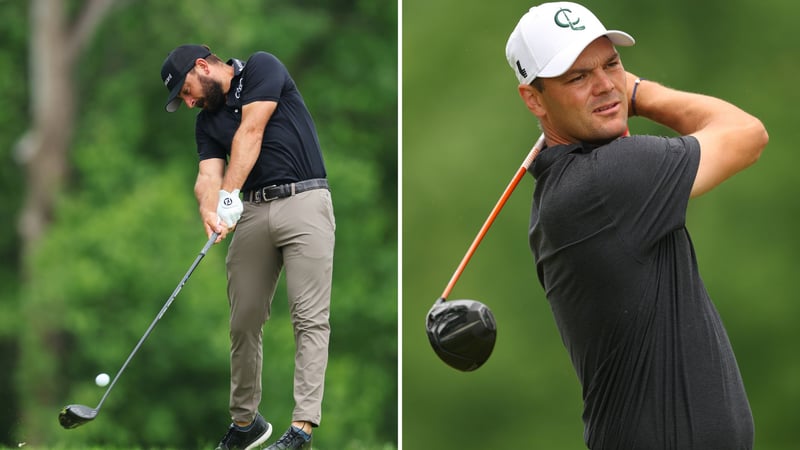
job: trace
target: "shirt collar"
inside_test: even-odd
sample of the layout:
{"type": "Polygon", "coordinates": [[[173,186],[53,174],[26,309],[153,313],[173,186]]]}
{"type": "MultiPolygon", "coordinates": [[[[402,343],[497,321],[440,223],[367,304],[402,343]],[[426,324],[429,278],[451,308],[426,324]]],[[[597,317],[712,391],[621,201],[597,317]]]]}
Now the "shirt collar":
{"type": "Polygon", "coordinates": [[[232,66],[234,69],[234,77],[236,77],[240,75],[243,70],[245,66],[245,63],[238,59],[232,58],[227,61],[227,64],[232,66]]]}
{"type": "Polygon", "coordinates": [[[234,74],[231,80],[231,85],[226,97],[226,106],[234,106],[240,103],[239,99],[240,99],[243,83],[242,73],[245,66],[245,63],[237,59],[233,58],[227,61],[227,64],[232,66],[234,70],[234,74]]]}
{"type": "Polygon", "coordinates": [[[561,144],[550,147],[545,147],[539,154],[527,170],[536,179],[556,162],[565,156],[574,153],[591,153],[596,149],[609,144],[599,144],[582,142],[577,144],[561,144]]]}

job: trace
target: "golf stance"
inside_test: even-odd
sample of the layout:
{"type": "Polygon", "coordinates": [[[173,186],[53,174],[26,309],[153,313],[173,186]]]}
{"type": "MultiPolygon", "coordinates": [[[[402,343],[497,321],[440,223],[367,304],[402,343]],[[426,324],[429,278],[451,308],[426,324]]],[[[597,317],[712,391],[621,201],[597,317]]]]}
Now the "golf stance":
{"type": "Polygon", "coordinates": [[[667,88],[653,81],[641,80],[624,69],[615,46],[632,46],[635,39],[621,31],[608,31],[586,7],[561,1],[534,7],[524,14],[507,40],[506,59],[519,80],[518,92],[527,107],[536,117],[546,137],[546,146],[528,169],[536,180],[528,239],[535,258],[537,274],[583,390],[584,441],[590,449],[726,449],[752,449],[754,440],[754,423],[743,383],[728,336],[701,278],[685,221],[688,201],[707,192],[757,160],[769,137],[760,121],[724,100],[667,88]],[[682,137],[670,138],[646,136],[625,137],[628,116],[639,115],[673,129],[682,137]]]}
{"type": "Polygon", "coordinates": [[[218,450],[259,448],[271,435],[272,427],[259,413],[262,389],[262,327],[270,315],[271,305],[281,271],[285,267],[287,293],[296,346],[294,382],[295,406],[290,427],[269,449],[311,449],[311,430],[320,424],[325,372],[328,358],[329,315],[335,223],[324,163],[313,120],[296,85],[285,67],[275,56],[265,52],[253,53],[247,61],[232,59],[224,62],[203,45],[182,45],[171,52],[163,63],[161,77],[169,92],[166,110],[173,113],[183,101],[189,108],[200,107],[195,130],[199,167],[195,188],[202,221],[207,234],[220,233],[217,243],[235,229],[226,260],[230,309],[231,364],[230,413],[233,422],[218,446],[218,450]]]}

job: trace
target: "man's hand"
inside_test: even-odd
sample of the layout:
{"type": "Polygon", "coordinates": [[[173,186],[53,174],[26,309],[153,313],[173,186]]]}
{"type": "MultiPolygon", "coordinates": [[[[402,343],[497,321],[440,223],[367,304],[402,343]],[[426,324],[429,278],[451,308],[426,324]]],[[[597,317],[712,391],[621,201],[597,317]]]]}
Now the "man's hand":
{"type": "Polygon", "coordinates": [[[243,211],[243,204],[239,197],[239,189],[236,189],[232,192],[228,192],[224,190],[219,190],[219,198],[217,210],[217,214],[219,218],[228,228],[232,228],[240,218],[243,211]]]}

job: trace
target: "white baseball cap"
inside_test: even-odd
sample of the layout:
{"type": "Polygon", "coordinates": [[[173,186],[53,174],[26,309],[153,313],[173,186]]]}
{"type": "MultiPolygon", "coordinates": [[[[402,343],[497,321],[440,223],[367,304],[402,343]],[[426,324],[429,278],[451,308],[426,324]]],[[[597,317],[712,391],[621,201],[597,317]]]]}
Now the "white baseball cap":
{"type": "Polygon", "coordinates": [[[510,66],[514,71],[520,83],[529,84],[537,77],[550,78],[562,75],[569,69],[584,49],[596,39],[606,35],[615,45],[626,46],[633,46],[635,41],[628,33],[615,30],[607,30],[595,15],[582,5],[570,2],[554,2],[532,7],[528,12],[524,14],[509,37],[506,47],[506,57],[510,66]]]}

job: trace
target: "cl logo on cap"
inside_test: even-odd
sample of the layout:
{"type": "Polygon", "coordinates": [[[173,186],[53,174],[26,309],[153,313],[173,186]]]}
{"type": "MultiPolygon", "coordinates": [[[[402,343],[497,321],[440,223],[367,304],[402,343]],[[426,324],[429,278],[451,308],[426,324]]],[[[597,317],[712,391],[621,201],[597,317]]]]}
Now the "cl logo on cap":
{"type": "Polygon", "coordinates": [[[570,17],[572,11],[566,8],[562,8],[555,14],[554,19],[555,23],[560,27],[565,28],[569,27],[573,30],[577,31],[584,30],[586,26],[578,26],[581,18],[577,18],[573,21],[570,17]],[[564,21],[566,22],[562,21],[562,16],[564,21]]]}

